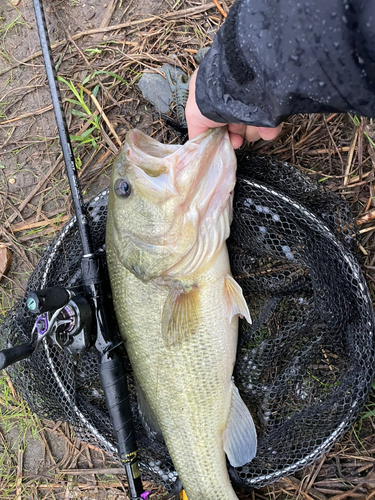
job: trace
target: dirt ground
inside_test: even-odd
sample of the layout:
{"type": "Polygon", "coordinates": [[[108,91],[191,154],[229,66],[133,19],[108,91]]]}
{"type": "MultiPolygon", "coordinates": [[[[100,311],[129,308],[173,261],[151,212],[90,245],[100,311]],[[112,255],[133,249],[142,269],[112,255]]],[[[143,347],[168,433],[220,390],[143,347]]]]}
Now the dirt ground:
{"type": "MultiPolygon", "coordinates": [[[[127,131],[135,127],[163,142],[179,142],[180,136],[166,125],[143,98],[136,84],[143,71],[156,72],[164,63],[177,64],[190,75],[195,66],[193,56],[199,49],[212,43],[212,34],[225,20],[211,1],[165,0],[44,0],[47,22],[59,75],[78,89],[83,85],[87,111],[70,100],[76,99],[65,83],[60,82],[70,133],[76,137],[73,141],[84,196],[87,201],[108,186],[108,177],[113,159],[120,148],[127,131]]],[[[42,60],[31,0],[21,0],[16,7],[11,0],[0,0],[0,242],[13,250],[13,260],[10,272],[0,283],[0,314],[5,315],[23,293],[28,278],[49,240],[55,237],[72,214],[69,191],[60,152],[60,147],[42,60]]],[[[4,456],[0,464],[0,499],[125,499],[124,478],[115,462],[97,449],[77,440],[67,424],[36,419],[24,408],[22,415],[34,423],[24,429],[16,415],[21,403],[8,379],[4,379],[5,395],[0,396],[0,408],[13,424],[9,426],[0,421],[0,449],[4,456]],[[15,476],[14,487],[1,488],[4,476],[15,476]],[[115,468],[112,475],[102,472],[105,467],[115,468]]],[[[373,297],[375,252],[373,219],[375,211],[373,187],[375,160],[373,141],[375,128],[371,121],[336,115],[293,116],[285,125],[282,134],[272,143],[258,142],[252,149],[292,162],[332,189],[344,195],[352,208],[362,232],[362,266],[373,297]]],[[[371,498],[375,493],[375,452],[374,403],[372,394],[367,407],[367,417],[338,443],[328,455],[303,471],[242,499],[318,499],[371,498]]],[[[226,12],[233,1],[223,0],[219,2],[226,12]]],[[[156,487],[153,498],[163,498],[156,487]]]]}

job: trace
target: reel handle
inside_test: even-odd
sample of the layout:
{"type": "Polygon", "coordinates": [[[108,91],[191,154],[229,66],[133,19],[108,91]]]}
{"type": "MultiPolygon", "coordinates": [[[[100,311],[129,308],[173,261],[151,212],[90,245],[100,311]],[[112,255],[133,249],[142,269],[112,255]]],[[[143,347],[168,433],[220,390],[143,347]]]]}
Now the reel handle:
{"type": "Polygon", "coordinates": [[[31,356],[35,349],[34,345],[30,343],[25,343],[20,345],[0,351],[0,370],[6,368],[10,365],[31,356]]]}
{"type": "Polygon", "coordinates": [[[138,499],[143,492],[137,457],[137,448],[133,426],[128,387],[126,374],[123,367],[122,359],[116,346],[113,350],[108,351],[102,355],[99,370],[101,381],[110,415],[117,440],[119,454],[127,473],[131,500],[138,499]]]}

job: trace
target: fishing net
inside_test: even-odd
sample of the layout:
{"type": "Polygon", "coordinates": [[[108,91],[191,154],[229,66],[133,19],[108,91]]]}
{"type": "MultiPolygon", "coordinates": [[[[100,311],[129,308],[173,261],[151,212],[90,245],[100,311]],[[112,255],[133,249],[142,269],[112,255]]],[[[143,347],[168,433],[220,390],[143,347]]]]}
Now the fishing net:
{"type": "MultiPolygon", "coordinates": [[[[229,243],[232,273],[243,288],[253,320],[253,326],[241,322],[237,358],[234,375],[236,383],[255,420],[259,440],[257,457],[250,463],[240,468],[230,468],[231,479],[235,486],[246,490],[263,486],[306,466],[327,451],[354,422],[366,399],[374,374],[374,314],[369,292],[357,261],[357,234],[348,207],[342,199],[300,173],[293,165],[243,153],[239,157],[238,179],[234,199],[234,216],[229,243]]],[[[69,422],[82,440],[92,443],[117,457],[115,443],[98,373],[98,354],[94,347],[78,357],[61,350],[50,340],[46,340],[30,358],[7,369],[17,390],[40,417],[69,422]]],[[[81,249],[74,217],[45,252],[28,283],[27,292],[55,285],[70,287],[80,286],[81,249]]],[[[125,358],[132,396],[132,405],[143,477],[164,486],[171,492],[179,488],[179,482],[165,445],[146,433],[139,419],[129,363],[125,358]]],[[[7,316],[1,328],[0,347],[4,348],[27,342],[36,317],[30,315],[24,298],[7,316]]],[[[104,243],[108,192],[103,192],[87,204],[95,251],[105,260],[104,243]]]]}

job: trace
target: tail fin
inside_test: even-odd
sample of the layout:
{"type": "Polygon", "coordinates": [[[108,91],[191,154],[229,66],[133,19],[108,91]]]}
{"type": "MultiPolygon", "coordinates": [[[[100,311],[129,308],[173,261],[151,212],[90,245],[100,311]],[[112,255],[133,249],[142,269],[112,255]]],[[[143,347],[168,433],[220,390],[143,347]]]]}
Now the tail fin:
{"type": "Polygon", "coordinates": [[[226,454],[231,465],[235,467],[239,467],[249,462],[255,457],[257,449],[257,438],[255,426],[251,415],[247,407],[241,397],[236,386],[232,382],[232,403],[227,426],[223,434],[223,447],[226,454]]]}

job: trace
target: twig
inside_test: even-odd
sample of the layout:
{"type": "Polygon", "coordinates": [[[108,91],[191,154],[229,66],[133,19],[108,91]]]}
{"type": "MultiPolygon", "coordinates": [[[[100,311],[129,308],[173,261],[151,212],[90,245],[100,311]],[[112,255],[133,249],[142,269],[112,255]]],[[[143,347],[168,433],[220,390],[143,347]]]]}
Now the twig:
{"type": "Polygon", "coordinates": [[[119,151],[106,132],[102,124],[99,124],[102,135],[110,149],[113,154],[117,155],[119,151]]]}
{"type": "Polygon", "coordinates": [[[14,399],[17,399],[17,394],[13,384],[8,374],[6,374],[5,377],[10,390],[14,399]]]}
{"type": "Polygon", "coordinates": [[[0,125],[4,125],[17,121],[21,120],[25,118],[31,117],[42,114],[52,109],[54,109],[53,108],[52,104],[48,106],[39,110],[30,112],[15,118],[0,122],[0,125]]]}
{"type": "Polygon", "coordinates": [[[223,9],[219,3],[218,0],[213,0],[217,8],[222,15],[222,16],[226,18],[227,16],[226,12],[223,9]]]}
{"type": "Polygon", "coordinates": [[[18,463],[17,470],[16,491],[16,495],[15,500],[21,500],[22,488],[22,483],[23,463],[23,450],[20,448],[18,451],[18,463]]]}
{"type": "Polygon", "coordinates": [[[356,220],[357,225],[361,225],[370,221],[374,219],[375,217],[375,209],[369,210],[366,214],[356,220]]]}
{"type": "Polygon", "coordinates": [[[375,230],[375,226],[371,226],[373,227],[366,228],[359,230],[359,233],[362,234],[367,233],[367,232],[375,230]]]}
{"type": "MultiPolygon", "coordinates": [[[[340,159],[342,166],[342,171],[343,169],[343,162],[342,157],[334,139],[329,127],[328,126],[328,119],[326,120],[324,116],[324,123],[328,134],[337,153],[340,159]]],[[[343,174],[345,173],[343,172],[342,172],[343,174]]],[[[337,126],[336,127],[337,129],[337,126]]]]}
{"type": "MultiPolygon", "coordinates": [[[[9,233],[5,228],[5,223],[3,227],[0,224],[0,235],[2,235],[8,242],[12,244],[15,251],[17,253],[23,258],[29,268],[32,269],[34,268],[33,264],[30,261],[24,249],[14,237],[13,235],[9,234],[9,233]]],[[[3,276],[4,278],[9,279],[11,279],[7,276],[3,276]]]]}
{"type": "MultiPolygon", "coordinates": [[[[358,137],[359,128],[357,128],[355,134],[354,138],[350,147],[350,149],[348,157],[348,162],[345,171],[344,176],[345,174],[344,181],[344,186],[347,186],[349,181],[350,168],[351,166],[355,150],[358,137]]],[[[362,176],[363,175],[360,175],[360,180],[362,176]]]]}
{"type": "MultiPolygon", "coordinates": [[[[0,150],[6,147],[10,141],[12,137],[15,130],[15,126],[13,126],[12,130],[8,134],[7,138],[6,139],[2,145],[0,145],[0,150]]],[[[12,142],[11,143],[12,145],[12,142]]]]}
{"type": "Polygon", "coordinates": [[[363,253],[362,254],[366,256],[369,255],[369,254],[364,247],[360,244],[358,246],[359,250],[363,253]]]}
{"type": "MultiPolygon", "coordinates": [[[[26,292],[25,288],[23,288],[20,284],[16,282],[8,276],[7,275],[3,275],[2,278],[3,279],[10,282],[16,287],[20,288],[22,290],[23,294],[26,292]]],[[[2,293],[6,292],[5,291],[3,288],[2,293]]],[[[8,296],[11,297],[11,295],[8,296]]],[[[35,240],[35,235],[34,238],[35,240]]]]}
{"type": "MultiPolygon", "coordinates": [[[[298,148],[299,148],[308,141],[308,140],[325,126],[325,124],[321,124],[314,129],[307,135],[300,139],[299,142],[294,145],[296,152],[298,148]]],[[[279,154],[283,153],[288,152],[290,148],[285,146],[287,145],[285,143],[280,146],[280,147],[273,150],[271,154],[279,154]]],[[[334,113],[327,117],[328,118],[324,122],[328,123],[334,118],[337,116],[337,113],[334,113]]],[[[265,145],[261,142],[263,141],[259,141],[260,146],[264,146],[265,145]]],[[[260,149],[259,147],[254,147],[253,149],[255,150],[260,149]]]]}
{"type": "Polygon", "coordinates": [[[94,469],[94,467],[91,459],[90,450],[87,445],[86,443],[85,445],[85,452],[86,458],[88,462],[89,466],[90,469],[94,469]]]}
{"type": "Polygon", "coordinates": [[[71,218],[67,215],[65,215],[60,217],[58,221],[51,219],[47,219],[40,221],[33,222],[24,224],[18,224],[11,227],[13,233],[47,226],[52,225],[52,226],[56,225],[56,222],[60,223],[65,222],[71,218]]]}
{"type": "Polygon", "coordinates": [[[338,147],[335,150],[326,148],[322,149],[310,150],[308,152],[309,155],[325,154],[329,154],[333,155],[337,153],[338,151],[343,152],[347,152],[351,149],[350,148],[349,146],[346,146],[342,147],[338,147]]]}
{"type": "Polygon", "coordinates": [[[341,454],[340,455],[341,458],[350,459],[367,461],[375,463],[375,458],[370,456],[351,455],[341,454]]]}
{"type": "Polygon", "coordinates": [[[359,488],[359,486],[358,486],[351,491],[347,491],[342,493],[338,495],[333,496],[330,500],[343,500],[347,498],[352,497],[363,498],[363,495],[361,494],[358,495],[357,491],[359,488]]]}
{"type": "Polygon", "coordinates": [[[104,474],[109,475],[122,475],[126,474],[124,468],[101,468],[93,469],[95,468],[90,468],[88,469],[66,469],[58,471],[62,474],[75,475],[79,476],[80,475],[104,474]]]}
{"type": "MultiPolygon", "coordinates": [[[[311,488],[312,488],[315,481],[325,461],[326,457],[326,455],[324,455],[321,460],[319,464],[317,466],[311,478],[306,487],[306,490],[308,493],[311,488]]],[[[325,354],[326,357],[326,355],[323,349],[323,353],[325,354]]]]}
{"type": "MultiPolygon", "coordinates": [[[[293,489],[299,493],[300,493],[306,498],[310,500],[311,496],[301,489],[301,482],[296,478],[292,476],[287,478],[283,478],[280,482],[285,485],[290,485],[293,489]]],[[[326,500],[326,497],[315,489],[315,488],[310,487],[309,489],[309,493],[320,500],[326,500]]]]}
{"type": "MultiPolygon", "coordinates": [[[[174,20],[185,17],[188,18],[195,14],[206,12],[206,11],[216,6],[214,2],[207,3],[208,4],[190,8],[183,10],[170,12],[162,16],[155,16],[134,21],[130,21],[123,23],[106,27],[93,29],[80,32],[72,36],[73,41],[85,36],[92,35],[98,33],[102,33],[119,30],[146,23],[150,23],[159,20],[174,20]]],[[[42,51],[38,51],[12,66],[0,72],[0,76],[1,76],[23,64],[25,64],[31,60],[42,55],[42,51]]],[[[52,45],[52,50],[67,43],[67,38],[52,45]]]]}
{"type": "Polygon", "coordinates": [[[112,134],[115,138],[120,148],[122,147],[122,143],[114,129],[112,125],[93,93],[92,93],[87,89],[82,86],[80,86],[83,91],[88,94],[97,108],[104,121],[105,121],[112,134]]]}
{"type": "Polygon", "coordinates": [[[360,121],[360,125],[358,129],[358,143],[357,141],[358,147],[358,154],[359,174],[360,178],[362,181],[363,160],[363,140],[364,134],[365,118],[361,117],[360,121]]]}
{"type": "MultiPolygon", "coordinates": [[[[111,1],[108,6],[107,4],[106,12],[99,27],[103,28],[108,26],[110,22],[114,12],[116,8],[117,0],[111,0],[111,1]]],[[[97,33],[93,38],[93,42],[98,42],[102,40],[103,33],[97,33]]]]}

